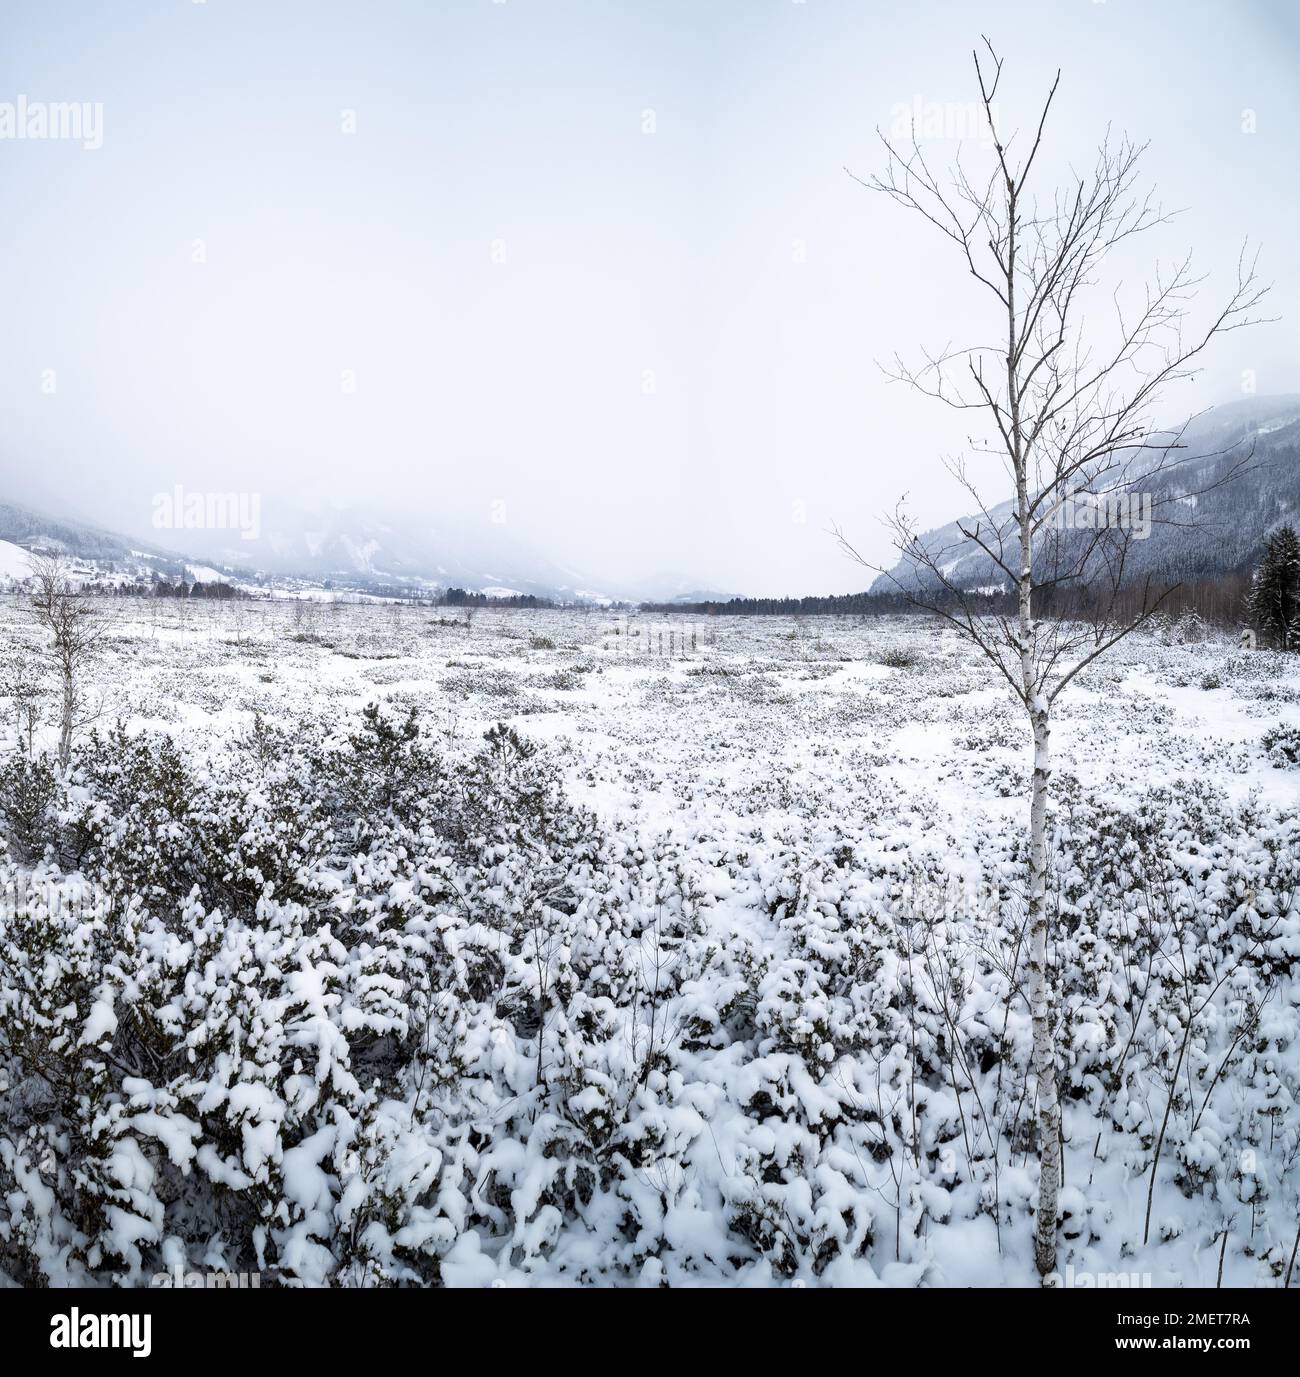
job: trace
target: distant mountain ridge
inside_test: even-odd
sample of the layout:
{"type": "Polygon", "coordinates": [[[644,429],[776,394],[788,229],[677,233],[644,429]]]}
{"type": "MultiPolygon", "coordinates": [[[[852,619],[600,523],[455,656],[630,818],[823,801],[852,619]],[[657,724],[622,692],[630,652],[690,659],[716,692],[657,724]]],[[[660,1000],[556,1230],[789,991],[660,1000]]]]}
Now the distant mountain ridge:
{"type": "Polygon", "coordinates": [[[20,548],[55,548],[73,557],[148,578],[153,570],[175,578],[185,572],[209,581],[214,571],[236,582],[290,581],[365,591],[439,592],[455,587],[494,596],[527,595],[563,602],[684,601],[719,595],[698,592],[695,582],[667,573],[632,584],[610,583],[565,566],[529,548],[505,522],[485,521],[473,538],[452,526],[440,528],[414,518],[395,522],[343,504],[277,508],[272,512],[260,511],[251,540],[239,529],[173,526],[159,530],[167,545],[136,540],[73,518],[54,516],[0,497],[0,541],[20,548]]]}
{"type": "MultiPolygon", "coordinates": [[[[1127,578],[1134,583],[1146,577],[1182,581],[1249,572],[1259,561],[1267,533],[1300,513],[1300,394],[1245,399],[1213,408],[1190,421],[1168,469],[1151,475],[1149,487],[1156,513],[1178,511],[1178,524],[1153,523],[1148,538],[1131,542],[1127,554],[1127,578]],[[1251,462],[1234,477],[1224,481],[1249,453],[1251,462]]],[[[919,538],[953,586],[968,590],[1003,587],[1007,577],[979,547],[962,535],[959,525],[971,529],[977,518],[969,516],[923,533],[919,538]]],[[[910,562],[901,560],[874,580],[870,592],[916,591],[919,577],[910,562]]],[[[999,528],[1013,517],[1013,504],[1009,500],[991,508],[988,515],[999,528]]]]}
{"type": "Polygon", "coordinates": [[[53,518],[23,505],[0,498],[0,540],[26,547],[36,544],[51,546],[85,558],[113,560],[128,557],[131,547],[125,538],[76,520],[53,518]]]}

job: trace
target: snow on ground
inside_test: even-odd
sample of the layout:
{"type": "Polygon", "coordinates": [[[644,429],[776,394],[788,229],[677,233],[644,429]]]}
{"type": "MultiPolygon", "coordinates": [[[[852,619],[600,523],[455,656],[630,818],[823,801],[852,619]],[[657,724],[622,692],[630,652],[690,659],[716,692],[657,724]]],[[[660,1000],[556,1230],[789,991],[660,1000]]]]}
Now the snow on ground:
{"type": "MultiPolygon", "coordinates": [[[[665,1202],[664,1237],[638,1263],[640,1279],[780,1281],[796,1275],[838,1284],[1033,1285],[1028,1221],[1037,1179],[1018,1105],[1008,1144],[990,1155],[980,1138],[995,1057],[978,1071],[955,1064],[924,1091],[931,1119],[918,1130],[916,1101],[863,1111],[863,1124],[880,1124],[881,1154],[823,1135],[826,1157],[800,1160],[795,1117],[843,1114],[900,1047],[874,1049],[821,1027],[825,990],[773,992],[772,979],[802,980],[800,951],[828,952],[883,891],[875,879],[902,857],[932,857],[972,882],[1017,872],[1030,760],[1022,710],[951,630],[918,619],[632,618],[621,625],[599,611],[478,610],[471,619],[405,605],[238,603],[199,607],[162,600],[118,605],[99,675],[110,716],[216,750],[264,718],[293,731],[302,719],[345,724],[372,701],[418,711],[427,731],[453,748],[471,748],[495,722],[507,722],[561,764],[568,792],[632,847],[676,846],[716,943],[737,956],[725,981],[753,960],[759,1026],[744,1058],[716,1040],[678,1054],[671,1075],[698,1083],[665,1122],[703,1121],[711,1146],[662,1161],[688,1183],[653,1182],[665,1202]],[[775,1207],[730,1204],[727,1227],[698,1200],[727,1201],[752,1161],[769,1163],[753,1191],[814,1189],[820,1223],[782,1243],[775,1207]],[[744,1076],[805,1036],[823,1039],[834,1065],[782,1081],[792,1099],[764,1112],[743,1106],[744,1076]],[[851,1250],[819,1252],[809,1238],[856,1236],[851,1209],[865,1199],[874,1223],[851,1250]],[[657,655],[642,626],[680,623],[685,654],[657,655]],[[692,1198],[691,1173],[723,1173],[692,1198]],[[891,1158],[886,1139],[918,1153],[891,1158]]],[[[1269,1150],[1296,1132],[1298,988],[1288,966],[1270,990],[1269,1147],[1267,1189],[1250,1185],[1245,1167],[1230,1187],[1208,1187],[1193,1169],[1197,1155],[1254,1153],[1252,1087],[1235,1075],[1244,1048],[1213,1029],[1196,1042],[1196,1085],[1172,1115],[1186,1121],[1156,1174],[1149,1242],[1143,1243],[1151,1147],[1166,1099],[1161,1042],[1178,1035],[1174,1004],[1154,1012],[1149,1074],[1117,1092],[1126,1109],[1105,1111],[1108,1071],[1086,1071],[1097,1044],[1123,1039],[1122,1023],[1081,993],[1071,1008],[1075,1089],[1067,1092],[1064,1265],[1078,1272],[1131,1273],[1155,1285],[1213,1285],[1225,1227],[1224,1285],[1275,1285],[1296,1221],[1293,1187],[1269,1150]]],[[[1159,846],[1198,852],[1174,827],[1183,797],[1211,785],[1242,835],[1219,840],[1244,856],[1267,836],[1288,837],[1300,776],[1265,753],[1264,735],[1281,727],[1300,731],[1300,658],[1240,651],[1223,640],[1175,646],[1143,633],[1085,672],[1060,701],[1053,737],[1058,829],[1104,828],[1125,809],[1154,808],[1159,846]]],[[[506,1247],[480,1229],[463,1232],[441,1257],[443,1281],[612,1279],[601,1271],[599,1223],[558,1225],[544,1243],[506,1247]]],[[[1024,1031],[1024,1012],[992,1013],[996,982],[972,944],[945,979],[958,980],[957,1026],[1002,1023],[1002,1056],[1024,1031]]],[[[0,630],[11,640],[28,635],[17,607],[0,610],[0,630]]],[[[843,1007],[854,1005],[857,978],[841,967],[843,1007]]]]}
{"type": "Polygon", "coordinates": [[[25,580],[31,573],[29,552],[22,548],[7,541],[0,540],[0,580],[25,580]]]}

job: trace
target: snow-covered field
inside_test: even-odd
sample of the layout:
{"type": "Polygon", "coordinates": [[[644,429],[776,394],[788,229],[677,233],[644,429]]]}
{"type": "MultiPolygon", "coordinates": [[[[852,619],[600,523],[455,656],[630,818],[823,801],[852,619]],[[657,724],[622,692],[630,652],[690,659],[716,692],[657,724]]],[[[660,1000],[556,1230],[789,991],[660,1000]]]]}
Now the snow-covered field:
{"type": "MultiPolygon", "coordinates": [[[[103,714],[23,855],[13,841],[4,880],[30,892],[0,950],[0,1270],[16,1281],[141,1283],[174,1264],[264,1273],[264,1284],[1036,1285],[1030,1242],[1037,1167],[1021,898],[1029,753],[1022,711],[955,634],[921,619],[614,619],[606,612],[454,611],[403,606],[118,601],[94,676],[103,714]]],[[[1119,1274],[1141,1286],[1282,1285],[1296,1238],[1300,1176],[1300,773],[1287,755],[1300,731],[1300,659],[1144,634],[1124,643],[1065,694],[1054,734],[1054,965],[1059,979],[1065,1155],[1060,1269],[1074,1285],[1119,1274]]],[[[0,650],[37,640],[14,602],[0,609],[0,650]]],[[[0,756],[21,756],[7,719],[0,756]]]]}

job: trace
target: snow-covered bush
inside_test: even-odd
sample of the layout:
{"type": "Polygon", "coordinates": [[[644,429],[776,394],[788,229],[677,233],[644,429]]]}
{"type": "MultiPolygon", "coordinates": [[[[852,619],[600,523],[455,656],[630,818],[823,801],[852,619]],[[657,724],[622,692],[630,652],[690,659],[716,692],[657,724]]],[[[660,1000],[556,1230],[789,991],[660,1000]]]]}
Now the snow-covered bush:
{"type": "Polygon", "coordinates": [[[39,856],[50,837],[52,812],[56,797],[55,772],[49,760],[41,755],[32,756],[17,750],[0,763],[0,821],[12,849],[23,859],[33,859],[39,856]]]}
{"type": "Polygon", "coordinates": [[[1300,765],[1300,729],[1282,726],[1272,729],[1264,735],[1262,742],[1265,753],[1277,769],[1300,765]]]}

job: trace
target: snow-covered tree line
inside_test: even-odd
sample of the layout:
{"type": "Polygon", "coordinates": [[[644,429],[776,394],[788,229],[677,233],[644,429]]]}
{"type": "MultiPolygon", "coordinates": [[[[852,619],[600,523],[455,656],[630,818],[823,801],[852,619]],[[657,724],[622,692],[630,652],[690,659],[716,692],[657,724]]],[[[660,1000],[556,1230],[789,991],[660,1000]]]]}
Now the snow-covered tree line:
{"type": "Polygon", "coordinates": [[[1300,540],[1293,525],[1282,525],[1267,538],[1263,557],[1254,577],[1248,600],[1248,616],[1266,643],[1284,651],[1300,649],[1300,540]]]}

